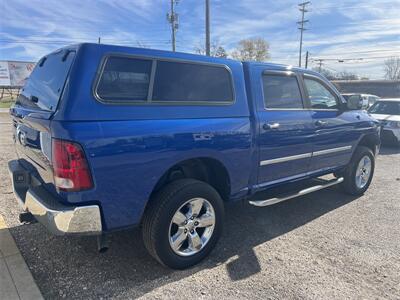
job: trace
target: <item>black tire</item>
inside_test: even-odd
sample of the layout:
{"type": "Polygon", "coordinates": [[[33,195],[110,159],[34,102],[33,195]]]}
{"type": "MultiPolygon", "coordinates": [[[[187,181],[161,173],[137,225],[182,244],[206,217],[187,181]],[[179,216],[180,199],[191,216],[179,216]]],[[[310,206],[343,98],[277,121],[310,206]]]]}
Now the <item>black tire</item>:
{"type": "Polygon", "coordinates": [[[361,195],[368,189],[373,177],[375,165],[375,157],[371,149],[363,146],[358,146],[356,149],[350,162],[342,174],[344,178],[344,181],[342,185],[344,192],[351,195],[357,195],[355,196],[361,195]],[[361,189],[356,183],[356,174],[358,166],[360,162],[365,156],[369,157],[371,161],[371,167],[370,174],[368,180],[365,185],[361,189]]]}
{"type": "Polygon", "coordinates": [[[190,179],[181,179],[173,182],[162,188],[151,200],[145,212],[143,222],[142,231],[144,243],[150,254],[162,264],[174,269],[184,269],[196,264],[206,257],[215,246],[221,234],[223,225],[224,211],[223,201],[217,191],[210,185],[201,181],[190,179]],[[184,203],[193,198],[199,197],[206,199],[213,207],[215,214],[215,224],[212,234],[207,243],[200,251],[190,256],[181,256],[174,252],[169,242],[171,221],[175,213],[184,203]]]}

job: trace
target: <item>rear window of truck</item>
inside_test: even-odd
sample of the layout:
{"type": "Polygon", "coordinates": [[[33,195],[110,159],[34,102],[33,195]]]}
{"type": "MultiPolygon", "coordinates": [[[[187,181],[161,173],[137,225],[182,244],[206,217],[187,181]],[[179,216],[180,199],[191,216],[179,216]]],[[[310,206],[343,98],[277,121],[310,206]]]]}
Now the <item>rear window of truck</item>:
{"type": "Polygon", "coordinates": [[[28,107],[37,108],[50,111],[55,111],[63,90],[70,68],[74,60],[75,55],[75,51],[63,50],[48,55],[42,58],[37,64],[28,79],[17,100],[17,104],[28,107]]]}
{"type": "Polygon", "coordinates": [[[206,64],[175,61],[169,61],[153,59],[142,59],[127,57],[110,56],[107,59],[97,83],[97,87],[95,93],[99,100],[114,103],[159,103],[199,104],[228,103],[233,102],[233,90],[230,71],[223,66],[206,64]]]}

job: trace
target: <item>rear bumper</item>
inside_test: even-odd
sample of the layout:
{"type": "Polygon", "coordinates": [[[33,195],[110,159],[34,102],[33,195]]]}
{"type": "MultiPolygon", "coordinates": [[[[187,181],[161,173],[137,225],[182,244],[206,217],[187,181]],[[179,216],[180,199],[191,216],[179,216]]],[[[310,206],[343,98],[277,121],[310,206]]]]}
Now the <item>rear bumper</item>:
{"type": "Polygon", "coordinates": [[[29,212],[52,233],[56,235],[75,234],[100,234],[102,231],[102,226],[100,210],[99,206],[95,205],[81,206],[67,206],[61,203],[51,194],[43,188],[38,180],[22,167],[18,160],[13,160],[8,163],[10,175],[12,180],[13,190],[15,195],[25,210],[29,212]]]}

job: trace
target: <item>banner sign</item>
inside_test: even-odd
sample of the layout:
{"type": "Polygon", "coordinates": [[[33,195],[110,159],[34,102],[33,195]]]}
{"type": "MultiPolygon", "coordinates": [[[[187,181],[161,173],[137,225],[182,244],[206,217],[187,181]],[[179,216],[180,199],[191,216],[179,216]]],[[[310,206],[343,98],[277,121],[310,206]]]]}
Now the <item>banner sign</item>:
{"type": "Polygon", "coordinates": [[[0,61],[0,87],[3,86],[7,86],[7,87],[11,85],[10,76],[8,66],[8,62],[4,61],[0,61]]]}
{"type": "Polygon", "coordinates": [[[33,69],[36,63],[30,62],[8,61],[0,61],[0,87],[4,87],[19,88],[24,86],[26,80],[29,76],[33,69]]]}

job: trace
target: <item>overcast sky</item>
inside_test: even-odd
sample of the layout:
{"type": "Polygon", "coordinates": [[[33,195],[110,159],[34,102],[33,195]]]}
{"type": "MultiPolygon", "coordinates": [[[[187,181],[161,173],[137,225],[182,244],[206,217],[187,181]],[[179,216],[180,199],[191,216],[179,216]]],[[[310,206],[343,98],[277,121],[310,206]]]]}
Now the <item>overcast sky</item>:
{"type": "MultiPolygon", "coordinates": [[[[35,61],[50,51],[70,43],[85,42],[97,42],[99,35],[103,43],[130,45],[161,49],[171,49],[169,25],[166,20],[166,14],[169,9],[170,0],[106,0],[102,1],[86,0],[35,0],[0,0],[0,60],[22,60],[35,61]]],[[[306,16],[309,20],[304,38],[304,54],[307,49],[312,58],[355,59],[340,63],[333,60],[325,61],[325,67],[333,71],[347,70],[372,78],[383,78],[383,62],[386,57],[400,54],[400,0],[356,0],[341,1],[327,0],[325,1],[312,1],[306,16]]],[[[270,44],[271,62],[298,65],[299,32],[296,23],[301,18],[296,1],[240,0],[211,0],[211,37],[229,51],[235,47],[238,41],[245,38],[260,37],[265,38],[270,44]]],[[[204,0],[180,0],[176,8],[179,18],[180,26],[177,33],[177,51],[192,52],[195,47],[204,44],[204,0]]]]}

